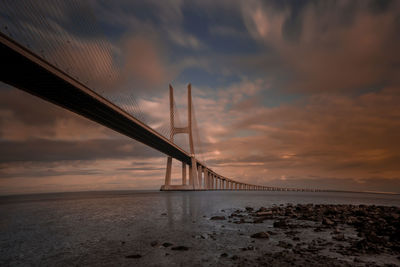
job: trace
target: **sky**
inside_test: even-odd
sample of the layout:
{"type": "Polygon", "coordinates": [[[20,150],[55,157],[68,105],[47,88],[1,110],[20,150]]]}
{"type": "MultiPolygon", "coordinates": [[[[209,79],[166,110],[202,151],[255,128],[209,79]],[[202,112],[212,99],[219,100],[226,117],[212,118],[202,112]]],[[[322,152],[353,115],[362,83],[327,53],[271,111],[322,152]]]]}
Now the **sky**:
{"type": "MultiPolygon", "coordinates": [[[[185,122],[186,106],[186,85],[191,82],[204,159],[210,167],[220,174],[242,182],[262,185],[360,191],[400,192],[400,1],[269,1],[201,0],[97,1],[84,2],[42,1],[40,5],[33,5],[26,1],[10,1],[0,14],[2,33],[12,33],[18,41],[102,94],[115,98],[115,102],[129,106],[128,96],[133,97],[140,107],[143,120],[155,129],[169,122],[168,84],[175,88],[175,100],[185,122]],[[34,19],[37,14],[46,15],[48,25],[34,19]]],[[[101,190],[159,189],[164,181],[166,161],[165,155],[93,122],[0,82],[0,194],[101,190]]],[[[180,162],[173,161],[173,183],[180,182],[180,162]]]]}

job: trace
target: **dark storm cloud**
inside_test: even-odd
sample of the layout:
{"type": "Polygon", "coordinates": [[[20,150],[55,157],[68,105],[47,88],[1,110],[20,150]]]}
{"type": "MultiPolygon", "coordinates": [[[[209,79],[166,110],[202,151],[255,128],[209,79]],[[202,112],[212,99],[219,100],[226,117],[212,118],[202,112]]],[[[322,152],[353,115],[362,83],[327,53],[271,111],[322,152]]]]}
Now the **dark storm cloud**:
{"type": "Polygon", "coordinates": [[[399,34],[400,22],[399,17],[400,13],[399,2],[391,2],[379,4],[375,1],[311,1],[303,2],[300,6],[294,2],[287,4],[282,8],[276,9],[274,2],[251,1],[252,5],[243,7],[243,18],[249,30],[254,38],[269,51],[263,59],[258,58],[254,59],[254,70],[261,69],[268,71],[271,67],[269,59],[270,53],[274,53],[280,62],[277,67],[282,68],[281,73],[286,73],[285,78],[280,81],[288,90],[306,93],[324,92],[355,92],[378,86],[399,85],[400,81],[398,77],[400,58],[398,51],[400,44],[400,38],[399,34]]]}

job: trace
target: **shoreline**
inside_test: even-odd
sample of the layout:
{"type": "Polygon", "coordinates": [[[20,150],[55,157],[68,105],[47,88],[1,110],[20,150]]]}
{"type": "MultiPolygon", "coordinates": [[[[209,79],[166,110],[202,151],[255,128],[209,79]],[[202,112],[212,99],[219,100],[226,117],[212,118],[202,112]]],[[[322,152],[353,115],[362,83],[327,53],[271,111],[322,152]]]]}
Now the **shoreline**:
{"type": "Polygon", "coordinates": [[[125,191],[121,193],[77,195],[63,198],[32,198],[45,200],[24,202],[15,201],[0,206],[3,215],[0,224],[3,228],[0,237],[3,241],[0,248],[4,252],[0,257],[0,265],[39,265],[130,266],[326,266],[400,266],[400,209],[398,197],[385,197],[385,202],[375,196],[364,199],[348,198],[346,194],[282,193],[271,194],[228,192],[161,193],[157,192],[134,194],[125,191]],[[343,204],[347,203],[367,202],[372,199],[374,205],[343,204]],[[322,204],[306,204],[314,201],[322,204]]]}
{"type": "Polygon", "coordinates": [[[262,207],[257,209],[250,207],[229,212],[224,210],[220,212],[227,215],[212,216],[210,220],[218,221],[223,228],[233,224],[244,224],[250,225],[246,233],[240,233],[250,238],[252,244],[241,251],[256,251],[252,254],[240,252],[231,256],[231,260],[237,260],[237,266],[284,266],[291,265],[300,266],[304,265],[317,266],[400,266],[400,208],[383,206],[367,205],[338,205],[288,204],[268,208],[262,207]],[[265,230],[259,231],[263,224],[265,230]]]}

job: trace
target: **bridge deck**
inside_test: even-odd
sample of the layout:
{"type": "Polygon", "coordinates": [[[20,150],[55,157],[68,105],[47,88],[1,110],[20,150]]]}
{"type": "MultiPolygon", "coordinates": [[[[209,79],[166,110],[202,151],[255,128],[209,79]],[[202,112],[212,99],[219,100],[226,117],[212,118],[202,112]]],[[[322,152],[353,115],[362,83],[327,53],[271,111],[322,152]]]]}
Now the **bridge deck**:
{"type": "Polygon", "coordinates": [[[191,160],[189,154],[149,127],[88,88],[84,85],[59,69],[40,58],[1,33],[0,34],[0,81],[9,84],[76,113],[134,139],[176,159],[191,165],[191,160]]]}

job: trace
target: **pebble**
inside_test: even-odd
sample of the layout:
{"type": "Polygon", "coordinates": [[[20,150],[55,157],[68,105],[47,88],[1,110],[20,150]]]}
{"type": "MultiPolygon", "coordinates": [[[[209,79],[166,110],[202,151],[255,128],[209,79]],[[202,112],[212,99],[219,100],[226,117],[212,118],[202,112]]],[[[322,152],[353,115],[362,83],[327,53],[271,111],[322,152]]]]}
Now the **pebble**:
{"type": "Polygon", "coordinates": [[[256,233],[252,235],[251,234],[251,238],[252,238],[268,239],[269,238],[269,234],[266,232],[260,232],[256,233]]]}
{"type": "Polygon", "coordinates": [[[176,246],[171,248],[171,250],[181,251],[185,251],[189,250],[189,248],[185,246],[179,245],[181,246],[176,246]]]}
{"type": "Polygon", "coordinates": [[[126,257],[124,258],[135,259],[143,257],[139,254],[133,254],[132,255],[124,256],[126,257]]]}
{"type": "Polygon", "coordinates": [[[226,217],[224,216],[214,216],[209,219],[211,220],[226,220],[226,217]]]}

